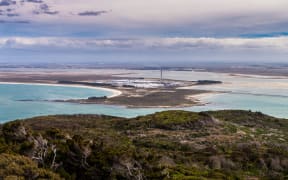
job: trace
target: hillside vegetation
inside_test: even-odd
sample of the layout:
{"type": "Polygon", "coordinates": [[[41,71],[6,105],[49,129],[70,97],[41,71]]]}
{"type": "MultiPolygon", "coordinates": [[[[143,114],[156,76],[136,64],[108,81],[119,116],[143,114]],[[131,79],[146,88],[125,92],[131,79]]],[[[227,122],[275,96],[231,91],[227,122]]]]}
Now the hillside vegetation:
{"type": "Polygon", "coordinates": [[[182,111],[167,111],[129,119],[99,115],[65,115],[38,117],[30,119],[6,123],[1,126],[0,141],[0,179],[110,179],[173,179],[177,180],[194,179],[278,179],[288,179],[288,120],[268,116],[258,112],[231,110],[220,111],[202,112],[198,113],[182,111]]]}

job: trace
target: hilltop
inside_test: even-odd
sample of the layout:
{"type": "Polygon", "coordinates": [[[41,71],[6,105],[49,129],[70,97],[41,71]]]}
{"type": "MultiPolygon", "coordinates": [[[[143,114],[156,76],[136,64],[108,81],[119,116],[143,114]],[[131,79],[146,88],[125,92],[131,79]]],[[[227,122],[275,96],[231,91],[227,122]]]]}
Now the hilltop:
{"type": "Polygon", "coordinates": [[[63,115],[39,117],[11,122],[1,125],[0,144],[0,179],[8,178],[45,179],[182,179],[286,179],[288,175],[288,120],[276,118],[257,112],[234,110],[224,110],[222,111],[211,111],[198,113],[183,111],[166,111],[144,116],[129,119],[100,115],[63,115]]]}

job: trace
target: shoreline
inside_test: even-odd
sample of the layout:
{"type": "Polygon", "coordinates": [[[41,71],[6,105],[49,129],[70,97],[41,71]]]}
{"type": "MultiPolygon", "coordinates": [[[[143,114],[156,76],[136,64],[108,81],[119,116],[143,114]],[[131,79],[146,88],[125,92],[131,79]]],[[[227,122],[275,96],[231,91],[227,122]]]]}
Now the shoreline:
{"type": "Polygon", "coordinates": [[[215,97],[215,96],[223,94],[225,92],[221,93],[223,92],[207,92],[205,93],[197,94],[189,96],[189,98],[190,98],[198,103],[198,106],[204,106],[211,103],[211,101],[210,103],[211,98],[215,97]]]}
{"type": "Polygon", "coordinates": [[[99,87],[90,86],[82,85],[70,85],[66,84],[52,83],[44,83],[28,82],[0,82],[0,84],[4,84],[18,85],[16,84],[23,85],[32,85],[47,86],[51,86],[64,87],[68,87],[83,88],[99,90],[107,91],[112,93],[113,94],[106,97],[111,98],[119,96],[122,94],[122,91],[114,89],[99,87]]]}
{"type": "Polygon", "coordinates": [[[194,95],[190,96],[192,97],[199,100],[201,102],[205,100],[205,101],[218,95],[220,95],[224,93],[227,93],[225,92],[208,92],[206,93],[194,95]]]}
{"type": "MultiPolygon", "coordinates": [[[[51,86],[66,87],[85,88],[99,90],[107,91],[112,93],[113,95],[107,96],[107,100],[96,100],[91,101],[87,99],[80,99],[58,100],[53,101],[56,102],[72,103],[83,104],[101,104],[110,105],[123,106],[127,108],[133,109],[142,108],[162,108],[166,109],[173,108],[184,108],[196,106],[203,106],[209,103],[203,99],[208,96],[215,95],[215,93],[211,92],[202,92],[194,94],[189,92],[182,92],[188,95],[180,95],[184,98],[182,103],[177,103],[171,102],[174,104],[168,105],[169,99],[170,98],[164,97],[168,104],[151,104],[150,98],[145,95],[141,98],[145,98],[139,102],[139,98],[133,99],[134,90],[121,90],[103,87],[99,87],[79,84],[61,84],[53,81],[47,82],[18,82],[14,81],[6,82],[0,81],[0,84],[17,84],[28,85],[51,86]],[[131,102],[127,101],[127,99],[131,99],[131,102]],[[148,104],[142,103],[148,101],[148,104]]],[[[162,101],[159,100],[159,102],[164,102],[162,98],[162,101]]],[[[160,97],[162,92],[160,90],[160,97]]],[[[174,89],[177,90],[182,90],[180,89],[174,89]]],[[[155,97],[152,98],[155,99],[155,97]]],[[[184,90],[186,89],[181,89],[184,90]]]]}

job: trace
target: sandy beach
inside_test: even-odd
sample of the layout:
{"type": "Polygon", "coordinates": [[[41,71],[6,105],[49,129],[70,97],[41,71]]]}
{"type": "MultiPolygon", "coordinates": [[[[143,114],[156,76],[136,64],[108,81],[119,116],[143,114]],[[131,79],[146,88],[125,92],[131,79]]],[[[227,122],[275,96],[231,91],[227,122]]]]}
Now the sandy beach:
{"type": "Polygon", "coordinates": [[[0,84],[18,84],[31,85],[35,85],[50,86],[67,87],[84,88],[99,90],[108,91],[112,93],[113,94],[107,97],[110,98],[116,97],[121,95],[123,93],[119,90],[113,89],[101,87],[97,87],[81,85],[71,85],[67,84],[67,85],[62,84],[50,83],[34,83],[30,82],[32,83],[15,82],[0,82],[0,84]]]}
{"type": "Polygon", "coordinates": [[[224,92],[208,92],[206,93],[193,95],[189,98],[195,99],[194,100],[199,102],[201,105],[205,105],[210,103],[209,99],[221,94],[226,93],[224,92]]]}

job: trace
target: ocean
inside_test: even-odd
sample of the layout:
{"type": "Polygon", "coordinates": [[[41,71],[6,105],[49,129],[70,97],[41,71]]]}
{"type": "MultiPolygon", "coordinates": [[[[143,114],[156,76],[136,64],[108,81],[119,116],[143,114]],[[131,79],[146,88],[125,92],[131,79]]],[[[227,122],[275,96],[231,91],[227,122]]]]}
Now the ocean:
{"type": "MultiPolygon", "coordinates": [[[[240,74],[222,73],[191,71],[163,71],[163,79],[192,81],[203,80],[209,80],[222,81],[224,84],[205,85],[193,86],[187,88],[223,92],[212,95],[199,96],[201,101],[207,103],[205,106],[197,106],[188,108],[184,108],[185,110],[198,111],[230,109],[240,109],[245,110],[260,111],[266,114],[282,118],[288,118],[288,77],[278,76],[273,76],[247,75],[240,74]]],[[[160,74],[159,70],[129,70],[125,76],[152,78],[159,78],[160,74]]]]}
{"type": "Polygon", "coordinates": [[[142,108],[136,109],[128,109],[121,106],[99,105],[71,104],[73,103],[47,102],[40,100],[49,100],[81,98],[86,98],[92,96],[109,96],[113,93],[109,91],[88,88],[45,85],[38,85],[16,84],[0,84],[0,123],[18,119],[28,118],[36,116],[50,115],[59,114],[102,114],[115,116],[128,117],[133,117],[147,114],[152,113],[156,111],[160,111],[162,109],[146,109],[142,108]]]}
{"type": "MultiPolygon", "coordinates": [[[[222,92],[214,95],[200,96],[200,100],[208,104],[201,106],[196,106],[182,109],[193,111],[219,110],[222,109],[240,109],[256,111],[260,111],[266,114],[277,117],[288,118],[288,79],[285,77],[277,77],[246,75],[242,75],[218,73],[185,71],[163,71],[164,78],[179,80],[188,80],[192,81],[199,80],[216,80],[223,81],[223,84],[195,86],[187,88],[210,90],[222,92]]],[[[133,117],[169,109],[157,108],[134,108],[130,109],[122,106],[77,104],[68,103],[50,102],[40,101],[43,100],[70,99],[85,98],[92,96],[111,96],[112,92],[104,90],[79,87],[54,86],[48,85],[7,84],[0,84],[0,122],[3,123],[11,120],[27,118],[37,116],[59,114],[101,114],[125,117],[133,117]]],[[[119,73],[126,73],[122,76],[157,78],[159,77],[159,71],[151,71],[119,70],[119,73]]]]}

